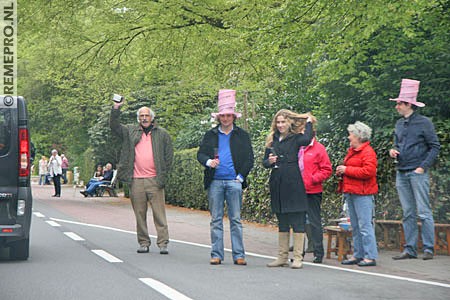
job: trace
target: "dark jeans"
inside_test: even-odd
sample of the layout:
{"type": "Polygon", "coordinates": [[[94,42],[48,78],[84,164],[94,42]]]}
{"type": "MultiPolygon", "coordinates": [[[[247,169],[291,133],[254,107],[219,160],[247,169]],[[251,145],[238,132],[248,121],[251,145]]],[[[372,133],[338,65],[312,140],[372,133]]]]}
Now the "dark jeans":
{"type": "Polygon", "coordinates": [[[324,257],[323,236],[323,231],[321,219],[321,211],[322,193],[318,193],[316,194],[307,194],[308,206],[308,217],[311,227],[312,238],[314,246],[314,257],[324,257]]]}
{"type": "Polygon", "coordinates": [[[297,212],[295,213],[277,213],[279,232],[289,232],[291,227],[295,233],[300,233],[305,232],[306,214],[306,212],[297,212]]]}
{"type": "Polygon", "coordinates": [[[53,177],[53,181],[55,189],[55,195],[60,195],[61,193],[61,176],[59,173],[58,175],[54,175],[53,177]]]}

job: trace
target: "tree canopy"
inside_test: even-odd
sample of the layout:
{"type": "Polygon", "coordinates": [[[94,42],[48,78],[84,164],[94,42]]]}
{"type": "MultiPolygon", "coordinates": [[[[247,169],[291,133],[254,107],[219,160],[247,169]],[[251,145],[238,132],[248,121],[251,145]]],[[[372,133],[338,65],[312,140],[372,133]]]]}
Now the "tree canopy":
{"type": "MultiPolygon", "coordinates": [[[[19,0],[19,91],[29,101],[33,139],[40,153],[47,154],[52,147],[58,147],[77,160],[82,158],[85,151],[91,148],[97,161],[109,161],[117,158],[107,123],[113,93],[124,94],[126,101],[124,119],[134,123],[135,109],[144,104],[154,108],[161,124],[169,130],[179,149],[194,147],[199,143],[200,133],[210,126],[209,115],[217,106],[216,92],[223,87],[238,90],[238,108],[246,113],[243,121],[257,143],[266,134],[273,114],[281,108],[288,108],[301,112],[312,111],[319,119],[318,133],[327,145],[340,148],[331,154],[337,158],[346,150],[345,129],[348,123],[360,120],[374,128],[374,142],[378,150],[385,151],[390,143],[394,122],[398,117],[389,98],[398,95],[401,78],[421,80],[419,100],[427,104],[422,113],[433,118],[442,141],[448,141],[450,107],[449,102],[450,71],[448,67],[450,52],[449,14],[450,1],[442,0],[359,1],[301,0],[208,0],[204,1],[178,0],[129,0],[125,1],[107,0],[81,1],[77,0],[31,1],[19,0]]],[[[448,146],[444,144],[441,154],[448,155],[448,146]]],[[[448,164],[440,167],[448,169],[448,164]]]]}

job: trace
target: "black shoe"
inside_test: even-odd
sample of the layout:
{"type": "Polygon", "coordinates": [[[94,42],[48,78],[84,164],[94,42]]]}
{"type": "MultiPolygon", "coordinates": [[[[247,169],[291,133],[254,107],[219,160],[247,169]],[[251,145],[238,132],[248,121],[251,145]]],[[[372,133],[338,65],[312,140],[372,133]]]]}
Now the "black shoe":
{"type": "Polygon", "coordinates": [[[358,266],[363,267],[372,266],[376,266],[376,261],[374,260],[370,261],[366,261],[362,260],[358,263],[358,266]]]}
{"type": "Polygon", "coordinates": [[[423,258],[421,259],[425,260],[429,260],[433,259],[433,253],[429,252],[424,252],[423,258]]]}
{"type": "Polygon", "coordinates": [[[323,257],[316,256],[315,258],[314,256],[313,263],[322,263],[323,259],[323,257]]]}
{"type": "Polygon", "coordinates": [[[86,191],[80,191],[81,194],[85,196],[83,197],[87,197],[87,195],[88,195],[86,191]]]}
{"type": "Polygon", "coordinates": [[[147,246],[141,246],[137,249],[137,253],[148,253],[149,251],[149,247],[147,246]]]}
{"type": "Polygon", "coordinates": [[[54,194],[56,195],[52,195],[52,197],[60,197],[60,195],[58,194],[54,194]]]}
{"type": "Polygon", "coordinates": [[[354,259],[343,260],[341,263],[341,264],[346,265],[353,265],[357,264],[363,260],[360,258],[352,258],[354,259]]]}
{"type": "Polygon", "coordinates": [[[160,254],[169,254],[168,250],[166,246],[164,246],[160,248],[160,254]]]}
{"type": "Polygon", "coordinates": [[[418,257],[414,256],[413,256],[406,252],[401,253],[400,255],[392,257],[392,259],[396,260],[411,259],[415,259],[418,257]]]}

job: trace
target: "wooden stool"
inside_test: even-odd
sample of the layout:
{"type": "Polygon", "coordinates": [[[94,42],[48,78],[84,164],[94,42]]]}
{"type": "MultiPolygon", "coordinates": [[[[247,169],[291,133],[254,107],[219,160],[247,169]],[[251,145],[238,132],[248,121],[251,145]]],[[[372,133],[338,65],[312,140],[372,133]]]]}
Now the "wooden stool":
{"type": "Polygon", "coordinates": [[[348,256],[346,255],[352,253],[351,248],[347,240],[347,239],[352,237],[352,232],[345,230],[338,226],[327,226],[323,229],[325,229],[327,236],[327,252],[326,257],[327,259],[331,258],[331,252],[335,252],[338,257],[338,261],[341,261],[348,256]],[[334,248],[332,248],[332,239],[334,235],[336,243],[334,248]]]}

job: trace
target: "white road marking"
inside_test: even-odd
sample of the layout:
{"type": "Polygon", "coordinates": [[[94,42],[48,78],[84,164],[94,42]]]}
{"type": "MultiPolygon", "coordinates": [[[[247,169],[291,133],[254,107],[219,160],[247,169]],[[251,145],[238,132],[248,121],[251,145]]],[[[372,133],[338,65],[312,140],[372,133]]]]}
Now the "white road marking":
{"type": "Polygon", "coordinates": [[[45,215],[41,214],[43,213],[37,212],[32,213],[37,217],[41,218],[45,218],[45,215]]]}
{"type": "Polygon", "coordinates": [[[192,300],[192,299],[166,285],[161,282],[158,281],[151,278],[139,278],[139,280],[150,287],[155,290],[169,299],[174,300],[192,300]]]}
{"type": "MultiPolygon", "coordinates": [[[[303,264],[315,267],[327,268],[342,271],[354,273],[364,274],[366,275],[380,277],[399,280],[430,285],[434,286],[438,286],[446,288],[450,288],[450,284],[448,284],[437,282],[410,278],[392,275],[386,274],[363,271],[332,266],[330,266],[323,264],[316,264],[307,262],[303,262],[303,264]]],[[[124,230],[106,226],[84,223],[71,221],[62,219],[50,218],[50,219],[64,223],[76,224],[79,225],[98,228],[116,231],[119,232],[128,233],[136,235],[136,232],[124,230]]],[[[171,242],[207,248],[211,248],[211,246],[209,245],[202,244],[184,241],[178,240],[170,239],[171,242]]],[[[246,255],[256,257],[268,259],[276,259],[276,257],[264,255],[259,254],[250,252],[246,252],[246,255]]],[[[229,248],[224,250],[228,252],[232,252],[229,248]]],[[[156,238],[156,236],[150,235],[152,238],[156,238]]]]}
{"type": "Polygon", "coordinates": [[[91,251],[104,259],[109,262],[114,263],[123,262],[123,261],[119,259],[114,256],[103,250],[91,250],[91,251]]]}
{"type": "Polygon", "coordinates": [[[61,225],[54,221],[50,221],[52,220],[48,221],[48,219],[46,222],[50,225],[54,227],[60,227],[61,225]]]}
{"type": "Polygon", "coordinates": [[[86,240],[75,233],[71,232],[64,232],[65,235],[72,239],[76,241],[83,241],[86,240]]]}
{"type": "Polygon", "coordinates": [[[115,228],[106,226],[92,224],[79,222],[61,219],[55,218],[49,218],[52,220],[64,223],[67,223],[72,224],[98,228],[110,230],[120,232],[132,234],[136,234],[137,233],[133,231],[129,231],[115,228]]]}

